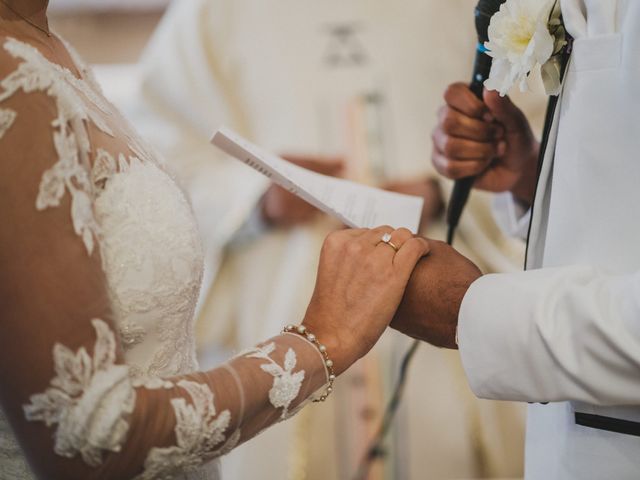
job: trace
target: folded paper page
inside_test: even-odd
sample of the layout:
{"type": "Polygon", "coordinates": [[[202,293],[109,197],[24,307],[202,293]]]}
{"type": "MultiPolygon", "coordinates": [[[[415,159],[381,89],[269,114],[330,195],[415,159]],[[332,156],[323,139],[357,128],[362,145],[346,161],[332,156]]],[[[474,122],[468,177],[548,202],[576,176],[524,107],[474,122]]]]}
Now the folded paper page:
{"type": "Polygon", "coordinates": [[[419,197],[389,192],[342,179],[322,175],[297,166],[261,149],[227,128],[222,128],[213,136],[212,143],[223,151],[265,175],[274,182],[313,205],[322,211],[337,218],[349,227],[358,228],[371,228],[383,225],[389,225],[395,228],[404,227],[417,234],[424,199],[419,197]]]}

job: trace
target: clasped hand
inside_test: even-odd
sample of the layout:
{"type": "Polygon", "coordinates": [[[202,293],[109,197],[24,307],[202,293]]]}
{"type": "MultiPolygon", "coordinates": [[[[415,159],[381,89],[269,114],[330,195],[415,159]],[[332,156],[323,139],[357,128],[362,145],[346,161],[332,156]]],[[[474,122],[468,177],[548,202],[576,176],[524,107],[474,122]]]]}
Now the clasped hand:
{"type": "Polygon", "coordinates": [[[469,285],[481,275],[477,267],[450,247],[442,243],[415,236],[405,229],[394,230],[388,226],[374,229],[342,230],[329,235],[322,249],[316,287],[303,323],[326,346],[331,354],[336,372],[341,373],[370,350],[393,320],[391,326],[413,337],[441,346],[455,348],[455,333],[461,300],[469,285]],[[385,233],[390,233],[393,246],[380,241],[385,233]]]}

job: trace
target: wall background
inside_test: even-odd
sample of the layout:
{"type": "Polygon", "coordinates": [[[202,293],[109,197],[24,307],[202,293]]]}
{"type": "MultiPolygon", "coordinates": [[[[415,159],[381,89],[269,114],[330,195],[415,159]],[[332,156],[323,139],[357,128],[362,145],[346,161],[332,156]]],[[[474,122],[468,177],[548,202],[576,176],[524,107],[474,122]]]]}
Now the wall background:
{"type": "Polygon", "coordinates": [[[50,25],[53,30],[72,44],[90,64],[111,64],[132,63],[137,60],[147,41],[161,17],[169,0],[88,0],[51,0],[50,9],[50,25]]]}

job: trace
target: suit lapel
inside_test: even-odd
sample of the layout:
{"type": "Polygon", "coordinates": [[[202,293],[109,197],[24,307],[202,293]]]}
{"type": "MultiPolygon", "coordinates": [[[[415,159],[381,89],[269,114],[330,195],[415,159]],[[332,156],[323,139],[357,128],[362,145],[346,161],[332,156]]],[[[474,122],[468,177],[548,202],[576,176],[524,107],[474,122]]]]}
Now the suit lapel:
{"type": "Polygon", "coordinates": [[[552,176],[558,127],[559,107],[558,109],[559,100],[562,94],[560,96],[552,98],[549,103],[547,114],[548,118],[545,124],[544,134],[541,145],[536,191],[531,211],[531,216],[527,239],[527,245],[525,257],[525,270],[541,267],[547,228],[547,220],[551,195],[553,176],[552,176]]]}
{"type": "MultiPolygon", "coordinates": [[[[544,244],[542,240],[546,236],[547,215],[551,193],[553,165],[558,131],[559,107],[563,93],[550,97],[547,108],[539,155],[535,193],[531,210],[531,218],[527,238],[527,243],[525,257],[525,270],[541,267],[544,244]]],[[[569,39],[569,46],[563,55],[561,77],[563,81],[569,63],[571,51],[571,39],[569,39]]]]}

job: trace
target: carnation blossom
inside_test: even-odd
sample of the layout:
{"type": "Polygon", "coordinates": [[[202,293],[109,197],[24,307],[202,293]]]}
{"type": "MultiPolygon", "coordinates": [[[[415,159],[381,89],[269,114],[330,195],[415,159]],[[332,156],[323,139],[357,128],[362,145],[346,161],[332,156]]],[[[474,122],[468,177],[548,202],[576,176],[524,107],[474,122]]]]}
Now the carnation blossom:
{"type": "MultiPolygon", "coordinates": [[[[485,43],[488,55],[494,58],[490,75],[485,83],[486,89],[497,90],[503,97],[517,83],[523,92],[528,90],[527,78],[530,73],[537,65],[544,66],[557,51],[557,43],[549,28],[552,12],[556,14],[555,1],[545,2],[538,0],[508,0],[492,18],[489,27],[489,41],[485,43]]],[[[545,85],[548,91],[551,85],[545,85]]]]}

